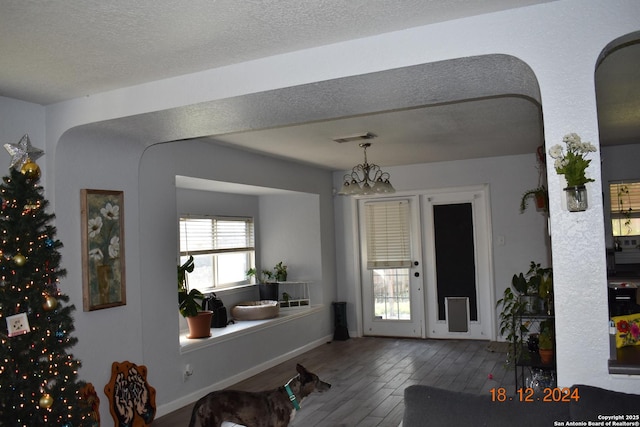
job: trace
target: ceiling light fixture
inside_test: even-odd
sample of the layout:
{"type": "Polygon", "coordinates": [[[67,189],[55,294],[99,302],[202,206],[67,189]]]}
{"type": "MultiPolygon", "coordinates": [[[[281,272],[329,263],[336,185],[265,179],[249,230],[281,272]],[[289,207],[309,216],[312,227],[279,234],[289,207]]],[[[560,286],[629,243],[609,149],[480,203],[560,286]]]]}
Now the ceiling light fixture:
{"type": "Polygon", "coordinates": [[[388,193],[396,193],[389,180],[390,176],[388,172],[383,172],[379,166],[375,164],[368,164],[366,149],[371,146],[371,143],[361,143],[359,144],[364,150],[364,163],[353,167],[351,173],[345,175],[343,185],[339,195],[364,195],[388,193]]]}

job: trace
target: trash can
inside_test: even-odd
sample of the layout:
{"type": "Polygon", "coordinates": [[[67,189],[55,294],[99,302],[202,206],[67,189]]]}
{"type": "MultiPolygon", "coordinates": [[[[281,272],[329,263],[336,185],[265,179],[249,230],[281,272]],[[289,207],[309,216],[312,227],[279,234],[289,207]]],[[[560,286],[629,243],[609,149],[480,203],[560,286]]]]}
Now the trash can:
{"type": "Polygon", "coordinates": [[[350,339],[348,331],[346,313],[346,302],[333,302],[334,314],[334,321],[335,325],[334,334],[334,340],[346,340],[350,339]]]}

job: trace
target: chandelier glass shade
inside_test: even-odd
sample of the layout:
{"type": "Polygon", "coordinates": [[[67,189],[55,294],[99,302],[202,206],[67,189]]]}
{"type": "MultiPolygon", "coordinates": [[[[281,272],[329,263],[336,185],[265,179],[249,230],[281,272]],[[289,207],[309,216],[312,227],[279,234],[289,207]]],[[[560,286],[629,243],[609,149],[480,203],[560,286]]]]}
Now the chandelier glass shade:
{"type": "Polygon", "coordinates": [[[351,173],[345,174],[343,180],[343,186],[337,195],[360,195],[385,194],[396,193],[390,182],[390,176],[388,172],[383,172],[379,166],[375,164],[368,164],[366,149],[371,146],[371,143],[361,143],[360,145],[364,150],[364,163],[353,167],[351,173]]]}

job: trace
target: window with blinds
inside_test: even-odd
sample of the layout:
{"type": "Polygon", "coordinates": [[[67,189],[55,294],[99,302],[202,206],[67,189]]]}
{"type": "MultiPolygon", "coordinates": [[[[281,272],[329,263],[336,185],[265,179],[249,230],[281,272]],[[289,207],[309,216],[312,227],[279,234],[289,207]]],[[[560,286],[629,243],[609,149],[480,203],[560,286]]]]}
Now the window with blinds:
{"type": "Polygon", "coordinates": [[[610,204],[613,236],[640,235],[640,182],[630,182],[620,182],[610,183],[609,187],[610,193],[610,204]]]}
{"type": "Polygon", "coordinates": [[[213,289],[240,285],[249,283],[246,273],[249,269],[254,267],[255,252],[254,241],[254,227],[252,218],[221,217],[180,217],[180,254],[182,263],[190,256],[194,256],[195,266],[194,271],[187,275],[189,287],[199,289],[202,293],[213,289]]]}
{"type": "Polygon", "coordinates": [[[380,201],[365,203],[366,238],[367,256],[367,269],[373,269],[407,268],[411,266],[410,219],[409,200],[397,200],[395,201],[380,201]]]}

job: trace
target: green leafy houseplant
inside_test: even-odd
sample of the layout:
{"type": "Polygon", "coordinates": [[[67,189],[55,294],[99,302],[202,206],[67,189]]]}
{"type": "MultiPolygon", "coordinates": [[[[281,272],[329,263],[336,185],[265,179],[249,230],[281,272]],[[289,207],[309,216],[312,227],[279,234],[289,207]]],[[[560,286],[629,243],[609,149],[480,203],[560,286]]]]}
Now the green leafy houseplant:
{"type": "Polygon", "coordinates": [[[281,282],[283,282],[287,280],[287,266],[282,264],[284,263],[281,260],[274,268],[276,281],[281,282]]]}
{"type": "Polygon", "coordinates": [[[531,261],[529,270],[525,273],[514,274],[512,281],[512,286],[518,291],[520,295],[529,296],[536,296],[545,297],[552,292],[552,268],[542,268],[540,263],[538,263],[531,261]]]}
{"type": "Polygon", "coordinates": [[[553,334],[552,333],[549,329],[545,329],[539,334],[538,339],[538,345],[539,349],[548,350],[550,350],[554,348],[553,338],[553,334]]]}
{"type": "Polygon", "coordinates": [[[188,260],[183,264],[177,266],[178,284],[179,310],[183,318],[197,316],[200,309],[202,300],[204,299],[204,295],[199,290],[195,289],[188,291],[186,284],[186,275],[194,270],[194,261],[193,256],[190,256],[188,260]]]}
{"type": "MultiPolygon", "coordinates": [[[[273,269],[273,271],[265,269],[261,270],[261,280],[263,283],[278,282],[282,282],[287,280],[287,267],[281,260],[273,269]]],[[[246,273],[248,277],[257,277],[257,270],[254,268],[250,268],[246,273]]]]}
{"type": "Polygon", "coordinates": [[[623,184],[619,186],[617,195],[618,201],[619,212],[625,220],[624,225],[626,229],[626,234],[631,234],[632,230],[631,223],[631,214],[633,210],[631,206],[631,198],[630,194],[629,185],[623,184]],[[625,208],[625,195],[627,200],[629,208],[625,208]]]}
{"type": "Polygon", "coordinates": [[[535,201],[536,209],[545,213],[548,211],[548,191],[545,185],[546,181],[546,158],[543,146],[539,146],[536,151],[536,156],[537,164],[536,168],[538,171],[538,187],[528,190],[522,195],[520,203],[520,214],[524,213],[530,199],[535,201]]]}
{"type": "Polygon", "coordinates": [[[507,353],[507,365],[511,366],[520,355],[522,347],[522,338],[528,331],[526,324],[516,324],[516,318],[524,314],[526,304],[522,302],[517,293],[513,292],[512,287],[507,287],[504,292],[503,297],[497,301],[497,307],[502,310],[499,316],[500,320],[500,334],[504,336],[507,342],[512,345],[512,350],[507,353]]]}
{"type": "Polygon", "coordinates": [[[546,212],[548,204],[548,191],[544,185],[534,189],[528,190],[523,194],[520,203],[520,213],[524,213],[528,205],[529,200],[531,199],[535,201],[536,208],[543,210],[546,212]]]}
{"type": "MultiPolygon", "coordinates": [[[[269,270],[266,270],[266,269],[261,271],[261,275],[260,282],[265,283],[273,282],[274,273],[269,270]]],[[[247,277],[256,277],[256,281],[257,279],[257,272],[256,268],[251,268],[246,273],[247,277]]]]}
{"type": "Polygon", "coordinates": [[[508,355],[507,364],[511,363],[520,355],[523,344],[522,337],[529,332],[527,325],[516,321],[520,316],[535,309],[530,302],[530,298],[552,298],[552,268],[544,268],[538,263],[531,261],[529,270],[525,273],[513,274],[511,287],[506,288],[502,298],[497,301],[497,308],[502,309],[499,316],[500,322],[500,332],[516,351],[508,355]]]}
{"type": "Polygon", "coordinates": [[[546,364],[551,364],[553,360],[554,348],[554,335],[553,322],[550,318],[541,323],[540,328],[540,332],[538,338],[538,342],[539,354],[542,362],[546,364]]]}

